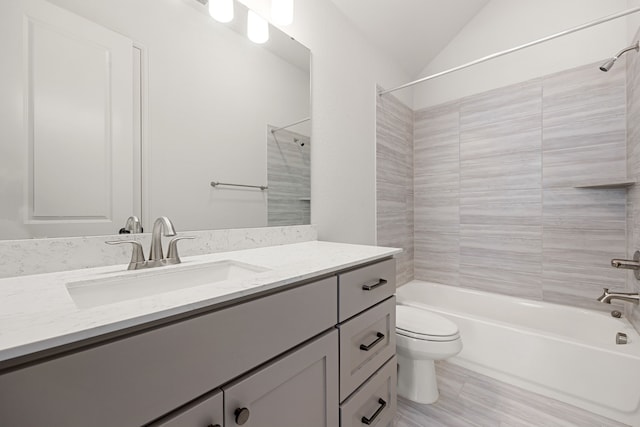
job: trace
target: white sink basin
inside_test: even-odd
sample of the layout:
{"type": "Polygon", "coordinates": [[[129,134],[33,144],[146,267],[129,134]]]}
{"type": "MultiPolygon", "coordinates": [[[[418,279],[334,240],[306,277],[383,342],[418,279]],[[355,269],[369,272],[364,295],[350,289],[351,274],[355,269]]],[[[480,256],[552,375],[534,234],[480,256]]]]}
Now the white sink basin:
{"type": "Polygon", "coordinates": [[[89,308],[117,302],[145,297],[172,291],[228,280],[245,278],[267,270],[267,268],[243,263],[232,260],[224,260],[204,264],[171,266],[124,272],[118,275],[95,279],[71,282],[66,284],[67,291],[78,308],[89,308]]]}

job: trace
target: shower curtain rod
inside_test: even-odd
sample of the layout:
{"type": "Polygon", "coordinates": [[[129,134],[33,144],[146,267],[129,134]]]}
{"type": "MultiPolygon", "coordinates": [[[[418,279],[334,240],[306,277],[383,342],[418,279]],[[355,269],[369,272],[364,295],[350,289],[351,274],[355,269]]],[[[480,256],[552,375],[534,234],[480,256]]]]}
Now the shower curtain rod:
{"type": "Polygon", "coordinates": [[[296,122],[289,124],[288,125],[273,129],[271,131],[272,134],[278,131],[288,128],[307,121],[311,120],[311,117],[307,117],[296,122]]]}
{"type": "Polygon", "coordinates": [[[450,69],[430,75],[391,89],[378,91],[379,96],[402,89],[451,73],[489,60],[515,52],[553,39],[557,38],[588,28],[628,15],[635,13],[640,11],[640,7],[636,7],[619,12],[569,29],[537,40],[486,56],[481,58],[450,69]]]}

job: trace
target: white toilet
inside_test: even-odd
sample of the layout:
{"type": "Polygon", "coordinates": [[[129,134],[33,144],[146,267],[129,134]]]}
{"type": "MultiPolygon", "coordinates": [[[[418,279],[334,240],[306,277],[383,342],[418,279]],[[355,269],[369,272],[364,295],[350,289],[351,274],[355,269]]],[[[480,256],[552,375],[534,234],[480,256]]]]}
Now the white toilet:
{"type": "Polygon", "coordinates": [[[397,391],[398,395],[418,403],[429,404],[436,402],[439,396],[437,385],[434,361],[445,359],[457,355],[462,349],[462,343],[457,325],[453,322],[435,313],[419,308],[402,305],[396,305],[396,329],[398,364],[398,384],[397,391]]]}

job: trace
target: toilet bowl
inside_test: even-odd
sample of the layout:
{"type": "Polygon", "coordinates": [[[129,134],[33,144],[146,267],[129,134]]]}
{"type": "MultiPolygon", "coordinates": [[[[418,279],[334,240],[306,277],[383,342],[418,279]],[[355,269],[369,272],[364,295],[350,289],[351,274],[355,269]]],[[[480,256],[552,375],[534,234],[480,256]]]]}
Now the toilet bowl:
{"type": "Polygon", "coordinates": [[[462,349],[462,343],[457,325],[453,322],[435,313],[419,308],[402,305],[397,305],[396,310],[396,337],[398,360],[398,384],[397,391],[398,395],[418,403],[429,404],[436,402],[439,396],[434,361],[446,359],[459,353],[462,349]]]}

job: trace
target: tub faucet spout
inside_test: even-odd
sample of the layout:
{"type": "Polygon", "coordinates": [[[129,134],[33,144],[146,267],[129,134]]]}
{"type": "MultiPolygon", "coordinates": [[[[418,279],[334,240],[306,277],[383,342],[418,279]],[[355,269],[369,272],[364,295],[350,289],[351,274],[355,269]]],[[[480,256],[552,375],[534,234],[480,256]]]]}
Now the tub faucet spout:
{"type": "Polygon", "coordinates": [[[603,288],[603,294],[596,300],[610,305],[612,300],[616,299],[637,304],[639,304],[640,300],[640,295],[637,293],[612,292],[610,293],[608,288],[603,288]]]}

